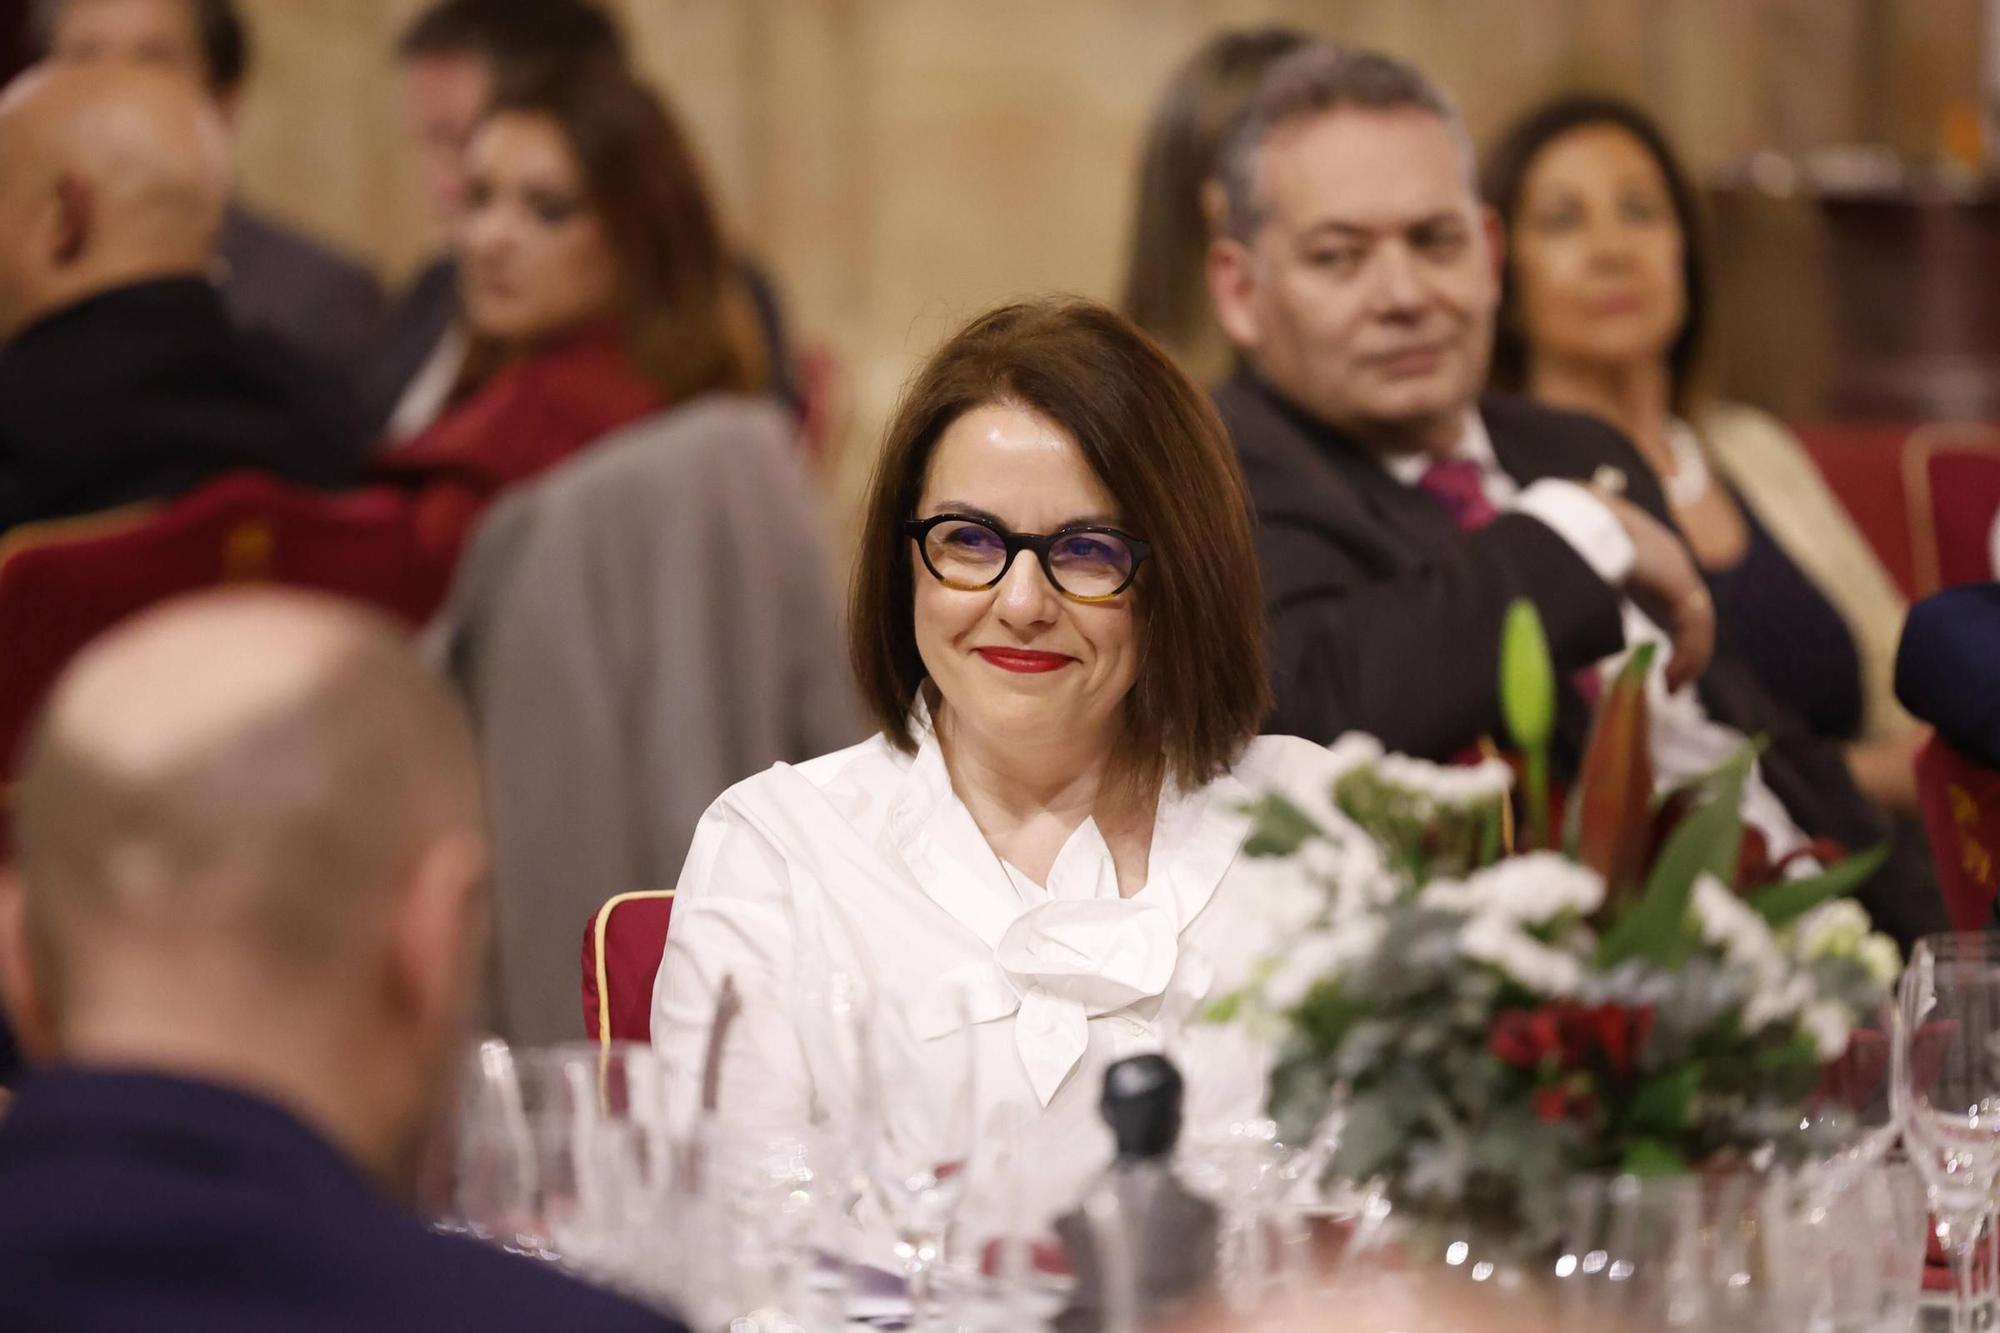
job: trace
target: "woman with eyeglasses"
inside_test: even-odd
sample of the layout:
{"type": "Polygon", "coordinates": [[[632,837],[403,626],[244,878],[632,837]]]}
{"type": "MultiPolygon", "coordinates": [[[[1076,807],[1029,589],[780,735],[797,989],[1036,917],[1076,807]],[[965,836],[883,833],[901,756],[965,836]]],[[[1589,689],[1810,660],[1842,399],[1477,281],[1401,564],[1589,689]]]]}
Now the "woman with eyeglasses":
{"type": "MultiPolygon", "coordinates": [[[[688,1113],[724,978],[742,995],[741,1017],[723,1044],[714,1107],[730,1131],[793,1133],[842,1095],[837,1043],[823,1038],[825,978],[845,974],[869,988],[875,1022],[903,1021],[937,1052],[953,1031],[971,1028],[980,1124],[1027,1117],[1033,1206],[1047,1218],[1072,1205],[1111,1149],[1096,1109],[1106,1064],[1166,1045],[1271,946],[1252,907],[1242,806],[1271,787],[1328,794],[1328,754],[1302,739],[1256,736],[1269,705],[1258,573],[1243,482],[1212,406],[1153,342],[1108,309],[1073,301],[1006,306],[975,319],[934,353],[900,402],[871,486],[850,608],[851,658],[879,734],[859,746],[742,782],[712,805],[693,840],[656,989],[652,1032],[679,1079],[678,1110],[688,1113]]],[[[1203,1085],[1220,1071],[1188,1068],[1191,1105],[1218,1091],[1261,1104],[1261,1075],[1237,1069],[1224,1090],[1203,1085]]],[[[933,1091],[919,1078],[894,1094],[908,1109],[933,1091]]]]}

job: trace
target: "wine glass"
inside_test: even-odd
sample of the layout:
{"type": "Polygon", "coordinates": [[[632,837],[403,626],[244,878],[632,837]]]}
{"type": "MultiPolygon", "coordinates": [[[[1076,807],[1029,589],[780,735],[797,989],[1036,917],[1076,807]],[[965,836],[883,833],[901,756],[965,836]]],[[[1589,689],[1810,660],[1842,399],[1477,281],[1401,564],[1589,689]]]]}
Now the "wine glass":
{"type": "Polygon", "coordinates": [[[894,1252],[902,1263],[912,1305],[911,1328],[929,1328],[939,1312],[933,1274],[960,1201],[977,1142],[975,1033],[962,995],[953,991],[932,1035],[920,1038],[902,1012],[889,1005],[877,1005],[868,1028],[863,1072],[866,1119],[864,1157],[869,1182],[894,1235],[894,1252]]]}
{"type": "Polygon", "coordinates": [[[616,1285],[635,1288],[644,1282],[647,1246],[663,1218],[671,1153],[666,1118],[663,1065],[650,1047],[632,1043],[575,1043],[543,1048],[511,1048],[496,1039],[481,1044],[462,1097],[455,1210],[468,1231],[518,1253],[558,1263],[616,1285]]]}
{"type": "Polygon", "coordinates": [[[1981,1292],[1976,1270],[1979,1243],[1989,1221],[1996,1178],[2000,1178],[2000,955],[1984,935],[1932,936],[1917,942],[1899,988],[1899,1025],[1893,1055],[1892,1086],[1908,1152],[1924,1180],[1935,1233],[1950,1262],[1953,1280],[1952,1333],[1990,1326],[1991,1285],[1981,1292]]]}

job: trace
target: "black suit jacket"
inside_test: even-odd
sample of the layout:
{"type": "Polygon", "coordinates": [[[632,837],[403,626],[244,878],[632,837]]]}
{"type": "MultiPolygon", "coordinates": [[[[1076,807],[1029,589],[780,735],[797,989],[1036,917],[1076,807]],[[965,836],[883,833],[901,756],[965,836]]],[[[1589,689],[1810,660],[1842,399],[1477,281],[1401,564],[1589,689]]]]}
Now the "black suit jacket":
{"type": "MultiPolygon", "coordinates": [[[[1257,543],[1270,628],[1275,712],[1265,729],[1326,741],[1351,728],[1374,733],[1390,748],[1443,761],[1487,735],[1504,736],[1497,690],[1501,625],[1508,603],[1525,595],[1539,608],[1562,684],[1554,763],[1559,777],[1572,775],[1587,737],[1589,712],[1566,677],[1623,647],[1619,597],[1558,534],[1527,515],[1507,514],[1468,536],[1428,494],[1398,482],[1363,445],[1320,423],[1244,369],[1218,389],[1215,401],[1236,446],[1257,513],[1257,543]]],[[[1804,832],[1856,849],[1897,842],[1897,855],[1862,894],[1881,927],[1904,941],[1948,925],[1922,845],[1897,841],[1895,828],[1855,788],[1838,745],[1821,740],[1761,687],[1745,664],[1718,656],[1700,682],[1700,697],[1711,718],[1768,742],[1761,763],[1765,780],[1804,832]]],[[[1592,418],[1491,395],[1477,404],[1501,467],[1522,487],[1549,477],[1587,482],[1606,466],[1624,475],[1626,497],[1671,527],[1672,521],[1656,477],[1622,434],[1592,418]]]]}
{"type": "Polygon", "coordinates": [[[277,338],[348,392],[355,392],[384,305],[379,284],[366,269],[299,233],[233,203],[226,212],[217,244],[224,302],[233,320],[241,327],[277,338]]]}
{"type": "Polygon", "coordinates": [[[68,1070],[31,1075],[0,1126],[0,1328],[48,1333],[125,1329],[170,1333],[540,1333],[574,1329],[605,1333],[672,1333],[674,1322],[540,1265],[461,1238],[437,1235],[388,1200],[330,1145],[278,1106],[220,1086],[143,1073],[68,1070]]]}
{"type": "Polygon", "coordinates": [[[458,315],[457,265],[449,256],[433,260],[407,286],[385,315],[361,378],[360,417],[370,441],[381,439],[405,390],[427,362],[458,315]]]}
{"type": "Polygon", "coordinates": [[[217,292],[201,278],[144,282],[104,293],[39,320],[0,352],[0,528],[175,495],[225,471],[259,469],[302,484],[336,489],[357,481],[361,467],[360,443],[345,394],[279,343],[231,325],[217,292]]]}

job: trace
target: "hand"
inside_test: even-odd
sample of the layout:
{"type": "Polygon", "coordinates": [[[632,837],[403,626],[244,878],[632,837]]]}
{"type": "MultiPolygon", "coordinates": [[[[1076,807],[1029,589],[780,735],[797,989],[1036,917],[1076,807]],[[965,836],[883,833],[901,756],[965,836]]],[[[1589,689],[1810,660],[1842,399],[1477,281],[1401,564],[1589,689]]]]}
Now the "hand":
{"type": "Polygon", "coordinates": [[[1599,491],[1599,497],[1620,523],[1633,544],[1636,559],[1628,579],[1628,588],[1643,594],[1664,611],[1672,650],[1666,668],[1666,683],[1672,691],[1697,679],[1712,657],[1715,637],[1715,614],[1712,599],[1686,545],[1675,531],[1623,497],[1599,491]]]}

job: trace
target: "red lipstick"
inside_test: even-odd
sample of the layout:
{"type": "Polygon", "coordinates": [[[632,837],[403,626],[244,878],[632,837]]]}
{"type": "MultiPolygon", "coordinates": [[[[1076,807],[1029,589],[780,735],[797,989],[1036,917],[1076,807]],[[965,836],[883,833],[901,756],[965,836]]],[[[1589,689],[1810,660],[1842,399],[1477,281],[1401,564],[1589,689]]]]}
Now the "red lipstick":
{"type": "Polygon", "coordinates": [[[980,648],[975,651],[990,664],[1005,670],[1021,673],[1044,673],[1060,669],[1074,659],[1062,654],[1021,649],[1001,648],[980,648]]]}

